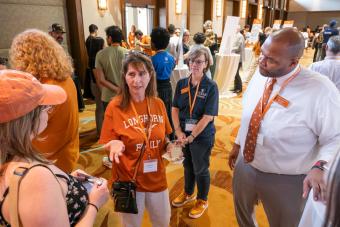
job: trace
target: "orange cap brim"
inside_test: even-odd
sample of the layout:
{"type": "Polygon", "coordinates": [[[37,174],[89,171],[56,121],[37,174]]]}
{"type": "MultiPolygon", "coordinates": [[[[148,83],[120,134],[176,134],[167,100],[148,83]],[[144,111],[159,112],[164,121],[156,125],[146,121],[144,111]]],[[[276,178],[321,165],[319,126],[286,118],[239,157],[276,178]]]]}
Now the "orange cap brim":
{"type": "Polygon", "coordinates": [[[39,105],[57,105],[61,104],[65,102],[67,98],[67,95],[63,88],[60,87],[56,85],[42,84],[45,93],[39,105]]]}

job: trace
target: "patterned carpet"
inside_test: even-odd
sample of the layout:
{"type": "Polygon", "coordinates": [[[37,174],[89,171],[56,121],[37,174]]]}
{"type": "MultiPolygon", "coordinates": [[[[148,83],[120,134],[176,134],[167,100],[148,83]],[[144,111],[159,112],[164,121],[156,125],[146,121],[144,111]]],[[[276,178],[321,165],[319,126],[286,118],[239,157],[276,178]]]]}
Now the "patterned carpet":
{"type": "MultiPolygon", "coordinates": [[[[230,227],[238,226],[236,220],[234,211],[231,185],[232,179],[232,172],[227,165],[228,158],[228,154],[232,147],[232,144],[236,137],[240,122],[241,108],[241,96],[220,99],[219,111],[219,115],[215,120],[215,124],[217,131],[215,145],[212,151],[211,160],[211,184],[209,196],[209,207],[202,217],[198,219],[191,219],[187,217],[190,209],[193,204],[189,204],[182,208],[172,208],[171,213],[171,227],[177,226],[182,227],[210,226],[213,227],[225,226],[230,227]]],[[[81,127],[80,125],[81,150],[82,152],[78,163],[78,167],[95,176],[100,176],[110,180],[110,170],[103,166],[101,160],[106,151],[90,151],[97,146],[96,141],[94,115],[95,105],[87,100],[86,110],[80,114],[81,127]]],[[[183,176],[183,166],[167,163],[167,177],[170,194],[170,200],[177,196],[183,188],[184,181],[183,176]]],[[[113,210],[113,204],[111,200],[100,210],[95,223],[95,227],[117,226],[121,226],[119,216],[113,210]]],[[[267,219],[260,204],[256,209],[257,220],[260,227],[264,227],[268,226],[267,219]]],[[[312,53],[310,49],[301,61],[302,65],[310,65],[312,53]]],[[[143,227],[148,227],[151,225],[146,212],[143,222],[143,227]]]]}

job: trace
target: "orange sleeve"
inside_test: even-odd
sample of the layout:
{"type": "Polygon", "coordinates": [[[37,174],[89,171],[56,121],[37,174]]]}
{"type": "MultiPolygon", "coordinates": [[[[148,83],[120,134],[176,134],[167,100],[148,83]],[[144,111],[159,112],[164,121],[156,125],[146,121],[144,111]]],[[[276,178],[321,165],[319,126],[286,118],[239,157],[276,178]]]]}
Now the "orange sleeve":
{"type": "Polygon", "coordinates": [[[105,112],[105,114],[101,132],[100,138],[98,142],[101,144],[105,144],[112,140],[120,139],[119,138],[114,129],[115,127],[115,123],[113,119],[113,114],[115,110],[118,111],[115,107],[114,103],[110,102],[105,112]]]}

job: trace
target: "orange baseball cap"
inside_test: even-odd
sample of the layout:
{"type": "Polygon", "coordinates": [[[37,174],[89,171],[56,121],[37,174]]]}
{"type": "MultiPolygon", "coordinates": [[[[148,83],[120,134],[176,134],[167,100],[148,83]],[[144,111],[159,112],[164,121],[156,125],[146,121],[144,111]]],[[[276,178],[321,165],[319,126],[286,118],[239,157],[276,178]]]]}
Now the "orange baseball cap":
{"type": "Polygon", "coordinates": [[[4,123],[21,117],[25,115],[33,110],[38,106],[43,105],[56,105],[61,104],[66,101],[67,97],[66,93],[61,87],[54,85],[43,84],[38,81],[35,77],[28,73],[23,72],[14,70],[0,70],[0,123],[4,123]]]}

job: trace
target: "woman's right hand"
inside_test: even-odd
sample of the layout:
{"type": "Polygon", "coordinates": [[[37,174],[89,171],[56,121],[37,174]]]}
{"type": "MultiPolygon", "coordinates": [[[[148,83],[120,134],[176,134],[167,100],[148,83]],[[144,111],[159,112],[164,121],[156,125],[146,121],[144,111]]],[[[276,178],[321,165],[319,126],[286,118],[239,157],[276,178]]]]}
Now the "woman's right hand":
{"type": "Polygon", "coordinates": [[[123,142],[119,140],[112,140],[103,146],[105,147],[104,148],[109,151],[109,158],[112,162],[114,159],[116,163],[119,163],[119,156],[122,156],[124,151],[125,151],[125,146],[123,142]]]}
{"type": "Polygon", "coordinates": [[[97,182],[94,183],[91,191],[89,194],[89,202],[94,204],[95,205],[99,208],[103,206],[105,202],[109,199],[109,190],[107,184],[107,180],[103,178],[100,178],[101,182],[100,186],[97,182]]]}
{"type": "Polygon", "coordinates": [[[181,129],[179,129],[175,131],[176,137],[177,137],[177,141],[180,142],[181,145],[184,146],[185,146],[186,141],[186,137],[185,133],[183,133],[181,129]]]}

